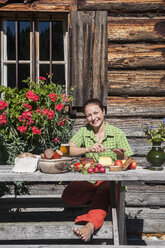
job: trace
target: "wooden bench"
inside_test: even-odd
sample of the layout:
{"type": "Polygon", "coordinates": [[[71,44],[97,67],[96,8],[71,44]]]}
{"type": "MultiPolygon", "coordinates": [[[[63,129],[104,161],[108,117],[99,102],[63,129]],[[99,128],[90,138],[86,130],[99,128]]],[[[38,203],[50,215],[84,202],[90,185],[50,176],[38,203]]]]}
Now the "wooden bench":
{"type": "MultiPolygon", "coordinates": [[[[75,216],[83,212],[87,206],[79,206],[82,207],[78,209],[72,207],[72,215],[70,206],[64,206],[61,199],[54,193],[45,197],[33,197],[25,195],[15,197],[11,196],[2,196],[0,200],[1,201],[0,208],[2,214],[2,208],[4,213],[2,218],[1,216],[0,231],[0,235],[1,239],[0,243],[0,247],[7,247],[7,244],[11,246],[20,244],[16,247],[27,247],[42,247],[39,244],[50,248],[52,243],[54,247],[60,247],[60,243],[64,247],[73,247],[71,246],[79,247],[79,243],[82,247],[83,242],[80,240],[73,234],[72,229],[74,225],[73,221],[75,216]],[[25,211],[19,212],[8,212],[9,208],[14,209],[26,208],[25,211]],[[54,208],[62,208],[64,209],[55,213],[54,208]],[[28,207],[34,210],[28,211],[27,212],[28,207]],[[37,213],[34,209],[37,207],[37,213]],[[41,211],[38,211],[39,206],[41,211]]],[[[120,241],[120,247],[122,248],[121,244],[123,241],[124,233],[119,237],[118,228],[123,232],[125,229],[124,215],[117,213],[115,202],[114,202],[111,209],[112,215],[110,214],[106,220],[102,228],[94,235],[94,239],[92,241],[85,245],[85,247],[101,244],[101,247],[112,247],[119,247],[119,239],[120,241]],[[110,216],[112,216],[112,221],[110,217],[110,216]]],[[[0,182],[8,181],[9,182],[19,181],[31,183],[38,182],[55,182],[75,180],[75,173],[68,173],[57,175],[49,175],[38,172],[31,174],[26,173],[22,174],[12,173],[10,168],[7,166],[1,166],[0,175],[0,182]]],[[[95,175],[88,175],[76,174],[76,180],[80,180],[101,179],[111,181],[117,180],[126,184],[129,177],[133,180],[144,180],[145,176],[141,174],[141,169],[137,171],[117,173],[110,173],[95,175]]],[[[120,208],[124,206],[125,196],[125,187],[121,185],[120,206],[117,211],[124,213],[120,208]]],[[[160,181],[164,179],[164,171],[155,176],[151,171],[150,176],[147,180],[152,180],[160,177],[160,181]]],[[[146,172],[144,169],[144,175],[146,172]]]]}

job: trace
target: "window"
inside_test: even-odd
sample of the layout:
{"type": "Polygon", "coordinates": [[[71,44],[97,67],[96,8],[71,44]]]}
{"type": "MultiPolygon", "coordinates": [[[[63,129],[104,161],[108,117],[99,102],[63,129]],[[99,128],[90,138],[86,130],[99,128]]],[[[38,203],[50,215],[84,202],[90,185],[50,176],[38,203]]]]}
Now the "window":
{"type": "Polygon", "coordinates": [[[19,19],[17,18],[13,19],[5,18],[1,20],[1,84],[6,86],[22,88],[25,87],[24,83],[21,81],[29,77],[37,83],[39,76],[46,77],[48,73],[52,75],[52,81],[58,84],[67,85],[67,51],[66,47],[67,35],[67,27],[66,20],[58,20],[51,17],[43,19],[39,17],[35,18],[33,15],[33,19],[22,19],[24,18],[19,19]]]}

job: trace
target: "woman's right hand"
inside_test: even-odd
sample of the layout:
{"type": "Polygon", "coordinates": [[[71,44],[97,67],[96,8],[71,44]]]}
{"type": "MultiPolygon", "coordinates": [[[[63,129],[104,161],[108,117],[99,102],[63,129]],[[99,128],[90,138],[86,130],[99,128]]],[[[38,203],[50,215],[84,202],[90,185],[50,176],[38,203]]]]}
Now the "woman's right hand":
{"type": "Polygon", "coordinates": [[[105,148],[102,144],[96,143],[94,145],[88,148],[88,152],[91,153],[98,153],[106,151],[106,146],[105,148]]]}

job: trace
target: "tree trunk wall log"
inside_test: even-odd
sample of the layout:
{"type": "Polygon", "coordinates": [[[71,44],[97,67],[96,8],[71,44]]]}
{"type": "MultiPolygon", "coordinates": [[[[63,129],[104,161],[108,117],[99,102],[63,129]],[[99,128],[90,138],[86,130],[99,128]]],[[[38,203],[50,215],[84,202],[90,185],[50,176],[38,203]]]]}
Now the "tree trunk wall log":
{"type": "Polygon", "coordinates": [[[145,117],[151,117],[149,116],[156,117],[164,117],[165,111],[165,97],[121,97],[111,96],[113,97],[108,97],[108,101],[107,114],[111,116],[121,117],[122,116],[127,116],[134,117],[132,116],[145,117]]]}
{"type": "Polygon", "coordinates": [[[120,13],[121,14],[124,12],[129,13],[127,12],[132,12],[136,13],[141,12],[147,12],[158,11],[163,12],[165,9],[165,7],[164,0],[145,0],[147,1],[139,0],[102,0],[104,1],[98,0],[88,0],[84,1],[82,0],[78,0],[78,9],[81,10],[105,10],[118,14],[120,13]]]}
{"type": "Polygon", "coordinates": [[[135,96],[165,96],[165,71],[163,70],[110,70],[112,71],[108,71],[108,94],[112,96],[120,96],[124,95],[135,96]]]}
{"type": "Polygon", "coordinates": [[[161,16],[161,17],[150,18],[138,17],[108,17],[108,41],[111,42],[137,42],[142,41],[146,42],[151,42],[151,43],[159,41],[165,41],[165,32],[164,28],[165,24],[165,17],[161,16]]]}
{"type": "Polygon", "coordinates": [[[147,69],[165,69],[165,44],[149,44],[145,43],[127,44],[113,44],[113,43],[108,45],[108,66],[109,68],[128,69],[138,68],[147,69]]]}

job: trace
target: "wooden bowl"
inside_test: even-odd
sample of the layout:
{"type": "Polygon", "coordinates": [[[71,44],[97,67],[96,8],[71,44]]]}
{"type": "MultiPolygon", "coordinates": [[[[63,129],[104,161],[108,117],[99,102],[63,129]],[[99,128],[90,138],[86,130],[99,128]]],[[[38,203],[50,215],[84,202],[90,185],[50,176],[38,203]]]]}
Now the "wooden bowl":
{"type": "Polygon", "coordinates": [[[110,171],[122,171],[122,166],[114,166],[116,165],[108,167],[110,168],[110,171]]]}
{"type": "Polygon", "coordinates": [[[72,161],[73,159],[69,157],[63,157],[60,159],[45,159],[39,158],[38,163],[38,168],[41,172],[50,174],[54,174],[68,172],[70,170],[72,161]]]}

